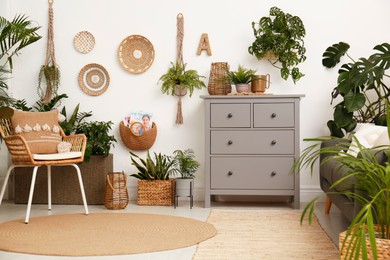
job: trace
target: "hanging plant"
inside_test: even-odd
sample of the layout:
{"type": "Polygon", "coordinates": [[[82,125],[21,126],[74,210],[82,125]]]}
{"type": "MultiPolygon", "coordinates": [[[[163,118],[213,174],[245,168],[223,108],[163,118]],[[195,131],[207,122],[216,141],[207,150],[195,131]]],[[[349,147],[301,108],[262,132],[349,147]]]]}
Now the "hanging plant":
{"type": "Polygon", "coordinates": [[[54,15],[52,6],[53,4],[53,0],[49,0],[49,11],[48,34],[48,39],[47,44],[46,59],[45,64],[41,66],[38,79],[38,94],[42,102],[46,104],[50,102],[51,99],[57,95],[58,88],[60,84],[60,72],[56,62],[55,56],[54,39],[53,25],[54,15]],[[41,84],[44,78],[46,85],[45,91],[41,85],[41,84]]]}

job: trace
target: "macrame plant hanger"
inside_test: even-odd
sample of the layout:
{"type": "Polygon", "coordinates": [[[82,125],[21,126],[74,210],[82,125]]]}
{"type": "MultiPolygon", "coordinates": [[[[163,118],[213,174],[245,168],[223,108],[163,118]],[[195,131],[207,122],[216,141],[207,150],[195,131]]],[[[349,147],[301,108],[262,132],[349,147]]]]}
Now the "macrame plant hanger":
{"type": "MultiPolygon", "coordinates": [[[[184,18],[183,14],[179,13],[177,16],[177,56],[176,60],[179,65],[183,67],[183,48],[184,28],[184,18]]],[[[176,124],[183,124],[182,105],[182,95],[179,95],[177,110],[176,124]]]]}
{"type": "MultiPolygon", "coordinates": [[[[59,82],[59,71],[56,62],[55,53],[54,40],[54,36],[53,23],[54,19],[53,4],[54,0],[48,0],[49,5],[48,20],[48,37],[46,55],[45,65],[41,69],[40,73],[44,73],[39,77],[44,76],[46,80],[46,89],[43,96],[41,101],[45,104],[49,103],[51,101],[53,93],[57,93],[59,82]]],[[[43,95],[43,89],[42,92],[43,95]]]]}

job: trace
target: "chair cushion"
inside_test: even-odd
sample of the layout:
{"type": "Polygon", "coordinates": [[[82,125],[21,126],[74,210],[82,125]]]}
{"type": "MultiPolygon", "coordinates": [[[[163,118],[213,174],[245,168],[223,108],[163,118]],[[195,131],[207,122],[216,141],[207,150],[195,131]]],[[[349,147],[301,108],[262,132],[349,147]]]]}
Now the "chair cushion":
{"type": "Polygon", "coordinates": [[[47,112],[34,112],[15,110],[11,120],[14,128],[14,133],[23,136],[26,140],[32,154],[41,154],[57,153],[57,146],[61,141],[62,138],[61,135],[60,127],[58,123],[58,111],[54,110],[47,112]]]}
{"type": "Polygon", "coordinates": [[[78,158],[82,156],[82,152],[77,151],[75,152],[58,153],[46,154],[34,154],[32,155],[34,160],[43,160],[47,161],[54,160],[60,160],[69,159],[78,158]]]}

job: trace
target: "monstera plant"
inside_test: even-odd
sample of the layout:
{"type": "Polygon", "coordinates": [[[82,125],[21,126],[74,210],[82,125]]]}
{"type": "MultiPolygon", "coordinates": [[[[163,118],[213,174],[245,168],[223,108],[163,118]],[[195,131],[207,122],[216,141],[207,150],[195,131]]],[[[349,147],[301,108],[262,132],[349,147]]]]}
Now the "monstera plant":
{"type": "Polygon", "coordinates": [[[390,43],[384,43],[374,46],[374,54],[366,58],[363,57],[356,60],[349,56],[348,52],[350,45],[344,42],[339,42],[327,48],[323,55],[322,64],[328,68],[332,68],[339,64],[341,58],[345,55],[349,58],[350,62],[343,64],[338,71],[337,85],[332,92],[332,102],[341,96],[341,101],[334,106],[333,120],[329,120],[327,124],[330,130],[332,136],[343,137],[345,134],[354,130],[358,122],[367,123],[374,123],[378,125],[386,125],[386,121],[385,102],[389,99],[390,91],[389,87],[385,83],[385,78],[390,77],[387,71],[390,67],[390,43]]]}
{"type": "Polygon", "coordinates": [[[16,15],[11,22],[5,18],[0,16],[0,62],[0,116],[4,117],[8,117],[12,115],[12,110],[5,107],[14,102],[14,99],[8,95],[7,89],[8,89],[7,81],[9,77],[8,74],[12,73],[13,65],[13,56],[20,54],[20,51],[27,46],[35,42],[41,38],[37,33],[39,26],[34,27],[25,15],[16,15]]]}

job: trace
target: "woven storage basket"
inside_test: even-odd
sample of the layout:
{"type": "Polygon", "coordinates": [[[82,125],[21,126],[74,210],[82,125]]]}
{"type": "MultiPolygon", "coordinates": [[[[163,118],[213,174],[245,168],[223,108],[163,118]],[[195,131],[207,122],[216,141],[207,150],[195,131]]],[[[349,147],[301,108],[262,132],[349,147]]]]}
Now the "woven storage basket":
{"type": "Polygon", "coordinates": [[[167,180],[156,180],[152,181],[146,180],[138,180],[138,199],[137,201],[138,205],[151,205],[170,206],[174,204],[175,179],[174,178],[167,180]]]}
{"type": "Polygon", "coordinates": [[[129,199],[126,182],[126,175],[122,172],[113,172],[107,174],[106,186],[104,196],[104,206],[108,209],[114,210],[123,209],[128,205],[129,199]]]}
{"type": "Polygon", "coordinates": [[[139,150],[137,151],[147,150],[152,147],[156,139],[157,135],[157,127],[155,123],[153,121],[152,127],[150,130],[143,133],[139,135],[132,132],[131,127],[126,127],[122,121],[120,124],[120,132],[121,138],[126,147],[127,147],[132,150],[139,150]]]}
{"type": "Polygon", "coordinates": [[[226,95],[231,92],[232,88],[231,87],[231,83],[226,80],[222,80],[228,76],[229,66],[227,62],[215,62],[211,64],[210,74],[208,86],[208,91],[210,95],[226,95]]]}
{"type": "MultiPolygon", "coordinates": [[[[386,239],[382,239],[376,238],[376,243],[378,260],[381,260],[390,259],[390,240],[386,239]]],[[[350,243],[351,239],[350,235],[347,240],[346,244],[343,249],[342,246],[344,242],[347,231],[345,231],[341,233],[340,232],[339,237],[340,259],[346,259],[346,257],[345,257],[348,247],[348,243],[350,243]]],[[[373,259],[370,243],[369,239],[367,236],[366,240],[368,256],[368,259],[373,259]]],[[[376,224],[374,228],[376,232],[377,230],[378,232],[379,228],[376,224]]],[[[356,257],[354,256],[351,258],[353,259],[356,257]]],[[[362,259],[360,255],[359,259],[362,259]]],[[[350,254],[348,259],[351,257],[350,254]]]]}

